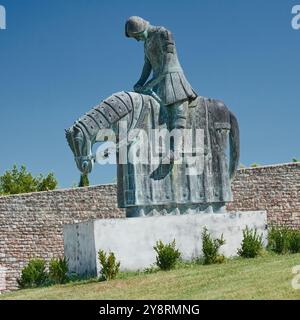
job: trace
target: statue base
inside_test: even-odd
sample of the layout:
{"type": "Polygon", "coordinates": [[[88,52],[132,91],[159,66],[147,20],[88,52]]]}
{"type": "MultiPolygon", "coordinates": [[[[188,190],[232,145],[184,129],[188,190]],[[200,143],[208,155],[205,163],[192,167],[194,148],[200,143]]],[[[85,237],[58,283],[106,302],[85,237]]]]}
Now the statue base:
{"type": "Polygon", "coordinates": [[[177,247],[180,251],[184,260],[191,260],[202,256],[202,247],[201,234],[205,226],[214,238],[223,235],[226,242],[219,251],[227,257],[235,256],[243,238],[242,230],[247,227],[256,228],[258,232],[263,234],[263,238],[266,243],[267,229],[267,215],[265,211],[226,213],[214,214],[210,213],[158,216],[139,218],[109,219],[104,219],[69,225],[64,225],[64,245],[65,255],[69,260],[69,270],[81,276],[94,276],[99,275],[100,269],[97,252],[101,249],[107,252],[111,251],[115,253],[117,260],[121,262],[120,271],[141,271],[155,263],[156,259],[156,254],[153,247],[159,239],[168,244],[175,239],[177,247]]]}
{"type": "Polygon", "coordinates": [[[174,205],[170,204],[166,205],[144,206],[134,206],[126,208],[126,217],[130,218],[135,217],[143,217],[160,216],[181,215],[188,214],[211,213],[226,213],[226,202],[215,202],[217,203],[205,204],[193,204],[195,205],[187,204],[176,204],[174,205]]]}

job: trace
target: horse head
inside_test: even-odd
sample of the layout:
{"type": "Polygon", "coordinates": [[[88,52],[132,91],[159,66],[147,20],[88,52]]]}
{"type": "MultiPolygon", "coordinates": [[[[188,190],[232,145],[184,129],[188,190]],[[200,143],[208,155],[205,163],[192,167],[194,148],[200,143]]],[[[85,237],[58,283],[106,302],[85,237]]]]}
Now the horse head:
{"type": "Polygon", "coordinates": [[[76,122],[71,128],[66,130],[66,137],[69,145],[73,153],[76,164],[78,168],[83,175],[87,175],[92,171],[94,163],[94,157],[92,154],[92,143],[82,127],[76,122]]]}

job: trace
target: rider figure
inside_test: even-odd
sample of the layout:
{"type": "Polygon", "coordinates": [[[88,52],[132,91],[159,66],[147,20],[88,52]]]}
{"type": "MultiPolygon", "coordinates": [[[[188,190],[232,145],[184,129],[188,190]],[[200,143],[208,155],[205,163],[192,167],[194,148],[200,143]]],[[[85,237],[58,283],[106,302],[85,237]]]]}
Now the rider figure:
{"type": "Polygon", "coordinates": [[[128,19],[125,26],[125,36],[134,38],[138,41],[144,41],[144,67],[140,78],[134,86],[134,91],[142,93],[146,93],[153,90],[160,99],[162,104],[167,106],[168,113],[170,118],[169,126],[169,130],[176,129],[182,129],[186,128],[186,123],[188,108],[189,104],[198,97],[197,95],[187,80],[178,59],[174,40],[170,31],[163,27],[152,26],[149,22],[137,16],[133,16],[128,19]],[[146,82],[150,75],[153,70],[153,77],[150,81],[146,82]]]}

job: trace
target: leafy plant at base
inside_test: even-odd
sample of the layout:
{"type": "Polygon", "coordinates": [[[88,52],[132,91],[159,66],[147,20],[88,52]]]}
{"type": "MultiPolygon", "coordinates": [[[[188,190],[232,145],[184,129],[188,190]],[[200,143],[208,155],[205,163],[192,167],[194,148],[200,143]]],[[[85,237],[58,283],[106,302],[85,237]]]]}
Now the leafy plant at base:
{"type": "Polygon", "coordinates": [[[213,239],[208,231],[206,227],[203,229],[202,236],[202,250],[204,258],[204,264],[224,263],[225,259],[224,255],[220,255],[219,252],[220,247],[225,244],[225,241],[223,237],[223,233],[220,239],[213,239]]]}
{"type": "Polygon", "coordinates": [[[288,247],[290,252],[293,253],[300,253],[300,230],[291,230],[290,232],[289,241],[289,245],[288,247]]]}
{"type": "Polygon", "coordinates": [[[153,264],[143,270],[144,273],[146,274],[150,274],[155,273],[159,271],[159,269],[156,264],[153,264]]]}
{"type": "Polygon", "coordinates": [[[289,248],[290,235],[290,231],[285,227],[280,227],[272,226],[270,229],[268,236],[268,249],[278,254],[283,254],[288,252],[289,248]]]}
{"type": "Polygon", "coordinates": [[[176,245],[175,238],[171,243],[165,244],[160,240],[156,242],[156,246],[153,247],[157,254],[156,259],[156,263],[158,267],[162,270],[170,270],[174,268],[177,262],[180,258],[181,254],[177,248],[176,250],[176,245]]]}
{"type": "Polygon", "coordinates": [[[59,259],[52,258],[49,265],[49,276],[50,280],[54,282],[56,284],[63,284],[67,282],[68,282],[69,278],[68,277],[68,270],[69,272],[68,266],[68,262],[66,258],[65,257],[63,258],[57,258],[59,259]]]}
{"type": "Polygon", "coordinates": [[[284,254],[289,252],[292,253],[300,253],[300,230],[294,230],[290,228],[286,227],[278,226],[272,226],[269,232],[268,239],[268,249],[278,254],[284,254]]]}
{"type": "Polygon", "coordinates": [[[48,275],[46,271],[46,263],[44,259],[34,259],[30,260],[27,266],[23,268],[21,274],[21,278],[17,280],[19,287],[23,289],[24,288],[31,288],[43,286],[47,283],[48,279],[48,275]]]}
{"type": "Polygon", "coordinates": [[[115,279],[117,274],[118,274],[120,266],[120,262],[117,262],[115,256],[113,252],[110,252],[108,256],[107,255],[105,251],[101,250],[98,253],[98,255],[99,261],[102,267],[101,272],[100,280],[110,280],[115,279]]]}
{"type": "Polygon", "coordinates": [[[245,258],[254,258],[262,253],[263,249],[262,234],[258,236],[257,229],[249,229],[247,226],[243,231],[243,238],[242,242],[241,247],[238,251],[238,255],[245,258]]]}

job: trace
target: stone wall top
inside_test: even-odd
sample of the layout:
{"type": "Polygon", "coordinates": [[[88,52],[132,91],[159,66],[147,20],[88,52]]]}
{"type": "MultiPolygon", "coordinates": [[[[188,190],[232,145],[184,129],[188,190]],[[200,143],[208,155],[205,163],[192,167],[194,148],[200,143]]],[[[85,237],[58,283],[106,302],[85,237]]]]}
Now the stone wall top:
{"type": "MultiPolygon", "coordinates": [[[[91,189],[97,189],[101,190],[101,188],[107,188],[110,186],[114,188],[116,188],[116,183],[106,183],[108,184],[91,185],[93,186],[83,187],[79,188],[79,187],[57,189],[53,190],[38,192],[26,193],[11,195],[0,195],[0,199],[9,197],[13,198],[26,197],[30,197],[36,195],[43,194],[47,193],[49,196],[54,195],[58,193],[67,193],[86,192],[90,190],[91,189]]],[[[300,170],[300,162],[293,162],[291,163],[274,164],[268,165],[260,165],[256,167],[250,167],[240,168],[238,169],[238,173],[243,173],[249,171],[268,171],[271,169],[277,169],[281,167],[284,169],[284,168],[293,167],[299,167],[300,170]]]]}
{"type": "Polygon", "coordinates": [[[290,163],[275,164],[265,165],[259,165],[255,167],[251,167],[239,168],[238,170],[239,172],[244,171],[251,170],[263,170],[267,169],[278,168],[283,167],[281,168],[292,167],[300,167],[300,162],[292,162],[290,163]]]}
{"type": "Polygon", "coordinates": [[[16,194],[10,195],[0,195],[0,201],[2,197],[3,198],[12,198],[27,197],[31,197],[37,195],[44,195],[46,194],[50,196],[59,193],[69,193],[89,191],[91,189],[99,189],[99,190],[103,189],[107,189],[109,186],[116,187],[116,183],[106,183],[108,184],[91,185],[93,186],[84,187],[64,188],[52,190],[35,192],[25,193],[16,194]]]}

